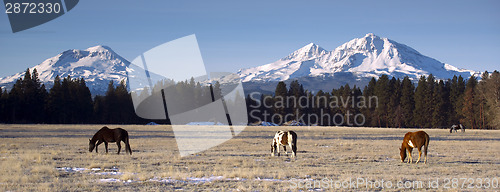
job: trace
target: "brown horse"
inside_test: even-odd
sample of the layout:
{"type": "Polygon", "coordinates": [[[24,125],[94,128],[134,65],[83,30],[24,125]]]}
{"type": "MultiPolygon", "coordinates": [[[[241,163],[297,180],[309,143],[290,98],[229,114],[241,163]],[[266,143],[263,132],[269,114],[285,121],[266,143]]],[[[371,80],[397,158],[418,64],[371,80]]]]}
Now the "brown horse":
{"type": "Polygon", "coordinates": [[[119,154],[121,149],[121,145],[120,142],[122,141],[125,143],[126,147],[126,152],[127,152],[131,155],[132,155],[132,151],[129,144],[129,139],[128,132],[122,128],[110,129],[105,126],[99,130],[92,138],[93,139],[89,139],[89,151],[92,152],[94,148],[96,149],[96,153],[98,153],[98,145],[99,145],[104,142],[106,151],[107,154],[108,152],[108,142],[112,143],[116,142],[118,147],[118,151],[117,154],[119,154]]]}
{"type": "Polygon", "coordinates": [[[291,131],[283,131],[281,130],[276,132],[275,136],[271,145],[271,153],[274,157],[276,150],[279,157],[280,155],[279,148],[280,144],[282,146],[286,154],[287,153],[286,149],[286,145],[289,145],[292,150],[292,157],[296,157],[297,145],[297,135],[295,132],[291,131]]]}
{"type": "Polygon", "coordinates": [[[422,154],[421,147],[424,146],[425,152],[425,158],[424,163],[426,163],[427,157],[428,148],[429,140],[429,136],[426,132],[422,131],[419,131],[415,132],[409,132],[405,134],[400,150],[401,162],[403,162],[406,158],[406,152],[408,149],[409,155],[408,163],[412,163],[412,157],[411,155],[413,148],[417,148],[419,152],[419,157],[416,163],[420,162],[421,154],[422,154]]]}

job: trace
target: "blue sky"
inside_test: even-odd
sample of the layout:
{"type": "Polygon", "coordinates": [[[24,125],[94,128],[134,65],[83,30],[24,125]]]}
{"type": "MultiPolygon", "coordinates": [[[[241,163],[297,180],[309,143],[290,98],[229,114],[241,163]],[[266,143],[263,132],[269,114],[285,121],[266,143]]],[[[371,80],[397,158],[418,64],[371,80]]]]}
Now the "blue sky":
{"type": "Polygon", "coordinates": [[[6,13],[0,14],[0,76],[10,75],[22,71],[62,52],[69,49],[84,49],[97,45],[106,45],[125,58],[131,60],[142,53],[160,44],[191,34],[196,34],[202,55],[208,70],[234,72],[241,68],[253,67],[273,62],[311,42],[315,43],[330,51],[351,39],[362,37],[367,33],[371,33],[394,40],[414,48],[423,54],[458,67],[481,71],[500,70],[498,58],[500,51],[500,1],[479,0],[475,1],[375,1],[371,0],[329,1],[186,1],[165,1],[81,0],[75,8],[61,17],[37,27],[12,34],[6,13]]]}

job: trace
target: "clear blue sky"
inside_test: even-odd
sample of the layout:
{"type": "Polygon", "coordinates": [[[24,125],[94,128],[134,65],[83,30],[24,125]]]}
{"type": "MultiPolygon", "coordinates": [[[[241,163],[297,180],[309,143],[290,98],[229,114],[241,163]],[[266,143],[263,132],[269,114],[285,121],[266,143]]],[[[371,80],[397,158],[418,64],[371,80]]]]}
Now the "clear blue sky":
{"type": "Polygon", "coordinates": [[[404,1],[398,0],[384,1],[362,0],[324,1],[277,1],[228,1],[165,1],[81,0],[75,8],[61,17],[37,27],[12,34],[6,13],[0,14],[0,77],[20,72],[62,52],[69,49],[84,49],[97,45],[106,45],[130,61],[143,52],[168,41],[196,33],[205,64],[210,71],[221,71],[234,72],[239,69],[257,66],[273,62],[313,41],[329,51],[352,39],[362,37],[367,33],[389,38],[414,48],[423,54],[458,67],[481,71],[500,70],[500,1],[493,0],[459,1],[404,1]]]}

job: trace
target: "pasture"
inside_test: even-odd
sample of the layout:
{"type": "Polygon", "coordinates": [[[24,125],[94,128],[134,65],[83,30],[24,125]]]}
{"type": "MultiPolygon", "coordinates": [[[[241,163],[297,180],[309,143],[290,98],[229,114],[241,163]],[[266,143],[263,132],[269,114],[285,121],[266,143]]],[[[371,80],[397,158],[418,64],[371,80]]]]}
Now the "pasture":
{"type": "MultiPolygon", "coordinates": [[[[111,128],[122,127],[128,131],[133,155],[123,153],[117,155],[116,143],[109,143],[109,154],[104,153],[104,145],[100,146],[99,154],[88,152],[88,139],[104,125],[0,125],[0,191],[103,191],[113,190],[136,191],[192,190],[199,191],[294,191],[301,190],[370,191],[384,190],[399,191],[409,189],[440,190],[499,190],[498,183],[500,176],[500,130],[468,130],[464,133],[456,133],[450,134],[448,129],[425,129],[430,137],[428,159],[427,164],[408,164],[400,162],[399,151],[404,134],[417,129],[361,128],[341,127],[248,127],[234,138],[218,146],[197,154],[180,158],[171,126],[106,125],[111,128]],[[294,130],[297,134],[297,159],[290,158],[291,154],[271,157],[270,146],[276,130],[294,130]]],[[[413,155],[418,157],[417,150],[413,150],[413,155]]]]}

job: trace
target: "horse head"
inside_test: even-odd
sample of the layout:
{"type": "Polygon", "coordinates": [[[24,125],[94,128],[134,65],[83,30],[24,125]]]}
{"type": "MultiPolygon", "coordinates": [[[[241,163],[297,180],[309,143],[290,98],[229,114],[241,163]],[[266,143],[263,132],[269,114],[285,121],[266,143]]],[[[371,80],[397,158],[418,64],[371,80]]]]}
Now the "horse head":
{"type": "Polygon", "coordinates": [[[93,141],[90,139],[89,140],[89,152],[92,152],[95,147],[95,142],[91,142],[93,141]]]}
{"type": "Polygon", "coordinates": [[[271,156],[274,156],[275,154],[276,146],[276,144],[273,139],[273,143],[271,145],[271,156]]]}
{"type": "Polygon", "coordinates": [[[406,152],[406,148],[401,148],[402,147],[399,148],[400,150],[401,163],[402,161],[403,163],[406,158],[406,154],[407,156],[406,152]]]}

